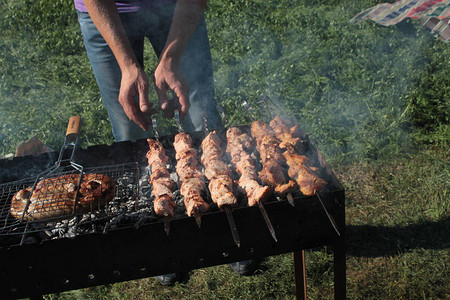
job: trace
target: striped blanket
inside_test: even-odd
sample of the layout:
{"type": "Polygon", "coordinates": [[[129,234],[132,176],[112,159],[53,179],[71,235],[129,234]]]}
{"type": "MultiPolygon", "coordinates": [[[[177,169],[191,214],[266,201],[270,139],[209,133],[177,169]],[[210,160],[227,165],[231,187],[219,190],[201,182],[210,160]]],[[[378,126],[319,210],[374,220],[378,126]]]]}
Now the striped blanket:
{"type": "Polygon", "coordinates": [[[384,26],[388,26],[396,24],[407,18],[416,19],[424,25],[435,36],[446,42],[450,41],[450,0],[400,0],[393,3],[382,3],[361,12],[355,16],[349,21],[352,23],[361,22],[368,19],[372,20],[377,23],[384,26]]]}

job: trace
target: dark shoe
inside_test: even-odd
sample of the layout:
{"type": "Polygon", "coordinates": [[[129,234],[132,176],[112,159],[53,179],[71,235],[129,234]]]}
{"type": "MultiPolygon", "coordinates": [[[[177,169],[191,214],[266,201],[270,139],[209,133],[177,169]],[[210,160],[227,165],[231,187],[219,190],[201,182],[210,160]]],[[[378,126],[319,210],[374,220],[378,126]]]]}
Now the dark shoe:
{"type": "Polygon", "coordinates": [[[156,276],[157,279],[160,284],[166,286],[170,286],[174,284],[177,280],[177,274],[175,273],[170,273],[168,274],[160,275],[156,276]]]}
{"type": "Polygon", "coordinates": [[[251,275],[255,272],[256,269],[258,264],[256,260],[250,259],[251,260],[247,260],[238,262],[230,263],[230,266],[232,270],[236,273],[240,275],[246,276],[251,275]]]}
{"type": "Polygon", "coordinates": [[[157,279],[160,284],[166,286],[170,286],[175,284],[175,282],[182,282],[184,283],[188,281],[189,279],[189,274],[187,273],[170,273],[168,274],[160,275],[156,276],[157,279]]]}

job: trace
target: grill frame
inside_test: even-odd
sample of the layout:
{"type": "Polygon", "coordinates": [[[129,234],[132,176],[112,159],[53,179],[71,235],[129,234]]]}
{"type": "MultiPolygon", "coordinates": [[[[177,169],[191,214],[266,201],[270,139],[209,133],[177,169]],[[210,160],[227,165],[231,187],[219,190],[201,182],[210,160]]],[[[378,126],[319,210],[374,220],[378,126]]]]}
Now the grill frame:
{"type": "MultiPolygon", "coordinates": [[[[235,247],[225,213],[220,211],[209,212],[202,217],[202,228],[198,228],[193,218],[179,217],[171,221],[171,232],[169,237],[165,234],[163,221],[152,222],[135,228],[119,228],[103,233],[95,233],[51,240],[2,248],[0,242],[0,259],[4,262],[0,267],[0,293],[10,298],[19,298],[46,294],[123,281],[142,278],[179,271],[186,271],[253,258],[260,258],[328,245],[333,246],[335,257],[335,299],[345,299],[345,191],[315,146],[309,142],[310,149],[315,154],[332,188],[328,193],[321,194],[321,198],[337,225],[340,235],[336,233],[316,196],[294,197],[295,207],[291,206],[287,200],[273,201],[264,205],[277,234],[278,243],[274,242],[257,207],[238,207],[232,211],[242,243],[241,248],[235,247]],[[175,249],[184,249],[183,253],[175,249]]],[[[147,164],[145,154],[148,150],[146,139],[133,142],[121,142],[110,145],[99,145],[77,150],[74,160],[86,167],[111,164],[112,162],[133,163],[143,166],[147,164]]],[[[48,164],[55,155],[51,154],[44,154],[37,157],[26,157],[0,162],[10,172],[0,174],[0,182],[21,174],[19,170],[25,166],[35,165],[37,169],[48,164]]],[[[173,136],[159,138],[164,146],[170,148],[173,141],[173,136]]],[[[200,142],[205,133],[192,133],[194,141],[200,142]]],[[[296,273],[296,286],[301,284],[296,273]]]]}
{"type": "MultiPolygon", "coordinates": [[[[62,219],[69,219],[74,217],[73,211],[53,217],[46,218],[42,220],[24,221],[14,218],[9,214],[10,200],[14,194],[20,190],[33,186],[36,179],[33,177],[7,183],[0,184],[0,237],[5,236],[22,236],[22,238],[27,234],[45,231],[48,228],[54,227],[53,222],[57,222],[62,219]]],[[[138,186],[139,174],[139,167],[137,163],[122,164],[105,166],[84,169],[84,174],[100,174],[97,179],[102,179],[103,176],[108,176],[111,180],[116,181],[122,179],[126,173],[137,189],[132,191],[128,190],[122,186],[115,185],[115,196],[113,200],[106,204],[104,208],[99,209],[99,206],[93,206],[83,214],[91,213],[96,215],[96,221],[105,218],[110,219],[118,215],[116,213],[108,212],[110,204],[116,199],[125,198],[125,194],[129,193],[133,193],[136,201],[139,194],[138,186]]],[[[62,170],[51,175],[56,178],[67,175],[76,175],[76,179],[80,175],[79,171],[73,169],[69,171],[62,170]]],[[[73,180],[61,179],[50,185],[62,185],[73,180]]],[[[75,199],[68,196],[64,196],[65,201],[71,201],[75,199]]],[[[50,208],[42,212],[51,212],[53,208],[50,208]]],[[[34,215],[39,216],[39,212],[34,215]]],[[[82,176],[82,182],[84,181],[82,176]]],[[[64,194],[63,192],[58,194],[64,194]]]]}

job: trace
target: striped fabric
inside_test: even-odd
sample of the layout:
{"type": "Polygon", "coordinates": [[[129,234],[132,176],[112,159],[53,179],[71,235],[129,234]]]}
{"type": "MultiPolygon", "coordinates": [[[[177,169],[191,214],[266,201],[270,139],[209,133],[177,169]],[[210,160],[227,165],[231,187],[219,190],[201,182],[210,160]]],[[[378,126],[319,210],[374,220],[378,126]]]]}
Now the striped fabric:
{"type": "Polygon", "coordinates": [[[424,25],[435,36],[447,43],[450,39],[450,0],[400,0],[394,3],[382,3],[359,13],[350,20],[351,23],[361,22],[365,20],[369,19],[383,26],[388,26],[396,24],[407,18],[416,19],[424,25]]]}

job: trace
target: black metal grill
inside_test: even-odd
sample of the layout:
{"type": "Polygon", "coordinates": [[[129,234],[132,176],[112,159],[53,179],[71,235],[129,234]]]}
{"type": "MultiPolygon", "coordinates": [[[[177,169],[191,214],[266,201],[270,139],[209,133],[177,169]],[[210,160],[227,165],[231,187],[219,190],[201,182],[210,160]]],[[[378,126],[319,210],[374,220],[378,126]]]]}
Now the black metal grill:
{"type": "MultiPolygon", "coordinates": [[[[94,146],[78,150],[74,159],[88,170],[93,167],[96,172],[104,172],[117,182],[129,180],[132,184],[116,184],[116,197],[102,210],[76,216],[63,221],[43,223],[39,222],[21,223],[9,215],[10,199],[17,190],[29,185],[29,179],[19,180],[21,174],[28,170],[36,171],[48,165],[54,154],[0,161],[2,168],[0,179],[14,180],[0,185],[0,260],[0,294],[13,298],[32,296],[146,277],[180,271],[186,271],[253,258],[260,258],[327,245],[335,245],[335,285],[337,298],[345,297],[345,256],[344,239],[345,227],[344,190],[314,145],[309,144],[309,151],[317,160],[328,183],[328,189],[320,197],[326,209],[325,211],[317,195],[309,196],[294,195],[294,208],[284,199],[273,198],[264,206],[277,234],[278,242],[273,241],[259,208],[240,206],[232,211],[241,240],[241,247],[237,247],[233,240],[225,213],[214,209],[202,216],[202,227],[198,227],[194,219],[186,216],[181,210],[171,222],[170,236],[165,235],[163,221],[155,216],[152,210],[151,201],[146,193],[147,163],[145,155],[149,148],[145,139],[133,142],[125,142],[94,146]],[[337,230],[330,221],[330,217],[336,221],[337,230]]],[[[173,135],[160,138],[170,157],[173,152],[173,135]]],[[[205,133],[192,133],[194,142],[198,147],[205,133]]],[[[27,174],[28,178],[36,174],[27,174]]]]}

